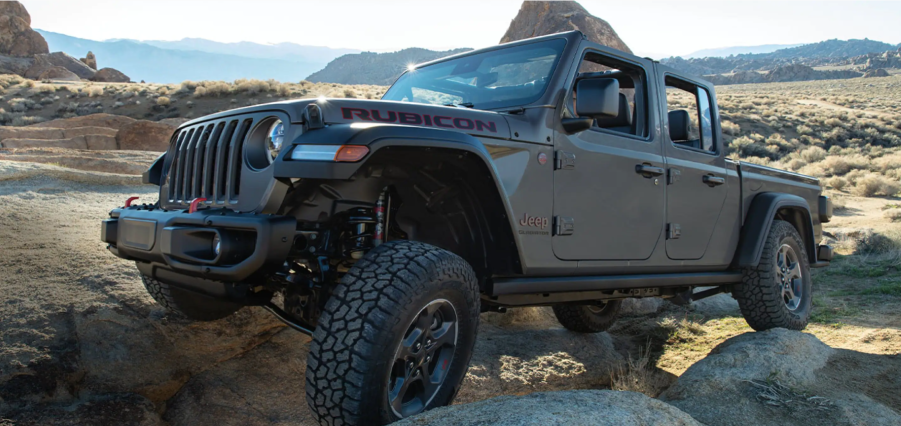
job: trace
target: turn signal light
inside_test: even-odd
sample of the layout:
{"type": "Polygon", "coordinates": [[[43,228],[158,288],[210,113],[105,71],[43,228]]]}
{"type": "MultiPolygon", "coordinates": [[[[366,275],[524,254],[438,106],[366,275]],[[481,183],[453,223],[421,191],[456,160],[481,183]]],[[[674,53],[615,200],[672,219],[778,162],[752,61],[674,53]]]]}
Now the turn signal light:
{"type": "Polygon", "coordinates": [[[339,162],[354,162],[358,161],[367,155],[369,151],[368,147],[364,146],[345,145],[340,147],[340,148],[335,155],[334,161],[339,162]]]}

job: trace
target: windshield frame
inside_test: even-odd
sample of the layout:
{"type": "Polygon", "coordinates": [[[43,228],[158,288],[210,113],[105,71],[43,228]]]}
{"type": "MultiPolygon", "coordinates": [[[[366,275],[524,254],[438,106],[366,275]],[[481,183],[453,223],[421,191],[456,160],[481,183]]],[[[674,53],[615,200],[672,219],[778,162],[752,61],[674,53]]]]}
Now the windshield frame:
{"type": "MultiPolygon", "coordinates": [[[[386,101],[425,105],[439,106],[442,104],[433,104],[421,102],[393,100],[386,98],[398,84],[411,72],[422,70],[434,66],[439,66],[444,63],[472,56],[495,52],[501,52],[509,49],[520,48],[534,44],[547,43],[562,40],[563,44],[559,48],[555,62],[548,71],[545,84],[543,90],[531,97],[510,99],[508,104],[494,105],[483,107],[478,103],[465,105],[465,107],[482,110],[507,110],[533,104],[545,98],[551,87],[557,84],[557,79],[559,67],[569,65],[563,63],[568,61],[571,45],[569,37],[554,35],[498,45],[450,56],[421,64],[405,71],[398,77],[381,98],[386,101]]],[[[481,102],[482,105],[487,103],[481,102]]]]}

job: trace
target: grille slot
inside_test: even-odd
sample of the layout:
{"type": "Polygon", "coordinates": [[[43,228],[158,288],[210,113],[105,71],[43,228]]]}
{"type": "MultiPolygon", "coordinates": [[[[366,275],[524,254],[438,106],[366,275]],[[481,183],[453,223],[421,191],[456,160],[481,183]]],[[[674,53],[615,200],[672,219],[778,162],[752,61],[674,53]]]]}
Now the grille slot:
{"type": "Polygon", "coordinates": [[[221,205],[237,202],[240,191],[240,177],[242,165],[243,143],[254,123],[254,118],[230,118],[195,125],[181,130],[170,146],[170,155],[172,159],[168,175],[168,202],[186,205],[196,198],[207,198],[206,204],[221,205]]]}

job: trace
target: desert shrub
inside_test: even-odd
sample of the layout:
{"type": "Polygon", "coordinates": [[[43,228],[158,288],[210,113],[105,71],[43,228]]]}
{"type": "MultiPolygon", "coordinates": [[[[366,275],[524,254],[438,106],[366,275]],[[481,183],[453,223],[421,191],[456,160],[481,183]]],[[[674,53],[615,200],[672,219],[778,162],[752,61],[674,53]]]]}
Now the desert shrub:
{"type": "Polygon", "coordinates": [[[87,89],[87,92],[89,97],[94,97],[101,96],[105,93],[104,92],[103,88],[98,86],[92,86],[87,89]]]}
{"type": "Polygon", "coordinates": [[[11,123],[12,126],[25,126],[42,122],[47,121],[47,119],[42,117],[36,116],[18,116],[14,117],[11,123]]]}
{"type": "Polygon", "coordinates": [[[896,222],[901,221],[901,209],[896,208],[894,209],[890,209],[885,211],[884,213],[884,217],[885,217],[893,222],[896,222]]]}
{"type": "Polygon", "coordinates": [[[169,98],[165,96],[161,96],[156,99],[156,104],[160,106],[166,106],[170,105],[170,98],[169,98]]]}
{"type": "Polygon", "coordinates": [[[866,197],[870,197],[878,195],[888,196],[892,196],[898,193],[901,188],[898,183],[876,174],[869,174],[856,180],[855,185],[851,192],[856,195],[866,197]]]}
{"type": "Polygon", "coordinates": [[[746,136],[742,136],[732,140],[729,148],[740,154],[743,157],[763,157],[772,158],[773,154],[765,145],[758,143],[750,137],[746,136]]]}
{"type": "Polygon", "coordinates": [[[815,146],[804,149],[800,153],[800,157],[808,163],[812,163],[821,161],[826,158],[826,151],[822,148],[815,146]]]}
{"type": "Polygon", "coordinates": [[[21,86],[28,88],[32,88],[35,87],[35,81],[29,79],[25,79],[27,80],[22,81],[21,86]]]}
{"type": "Polygon", "coordinates": [[[827,184],[833,188],[840,191],[848,185],[848,182],[846,178],[836,176],[831,178],[827,180],[827,184]]]}
{"type": "Polygon", "coordinates": [[[270,91],[270,85],[268,82],[254,79],[239,79],[235,81],[236,91],[240,93],[245,93],[249,95],[255,95],[259,93],[266,92],[270,91]]]}
{"type": "Polygon", "coordinates": [[[356,92],[352,89],[345,89],[343,92],[344,97],[347,98],[356,98],[356,92]]]}
{"type": "Polygon", "coordinates": [[[899,243],[885,235],[873,232],[863,235],[857,240],[855,254],[872,255],[883,254],[898,250],[899,243]]]}

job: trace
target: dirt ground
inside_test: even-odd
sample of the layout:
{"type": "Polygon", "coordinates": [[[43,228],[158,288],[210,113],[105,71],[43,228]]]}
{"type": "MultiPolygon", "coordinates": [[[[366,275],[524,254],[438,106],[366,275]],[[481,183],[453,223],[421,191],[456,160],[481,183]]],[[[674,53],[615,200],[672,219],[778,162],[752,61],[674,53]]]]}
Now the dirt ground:
{"type": "MultiPolygon", "coordinates": [[[[87,417],[70,417],[93,405],[80,405],[91,392],[109,391],[117,404],[128,402],[122,423],[311,424],[302,391],[307,338],[298,338],[260,310],[251,310],[214,326],[184,325],[167,316],[147,295],[132,264],[111,256],[99,240],[99,221],[131,195],[148,202],[156,201],[155,187],[137,185],[138,177],[73,171],[54,166],[0,161],[0,288],[4,293],[0,307],[0,376],[0,402],[19,414],[19,424],[82,423],[87,417]],[[31,422],[21,422],[23,407],[65,405],[65,409],[53,408],[31,422]],[[27,400],[12,400],[23,385],[33,390],[27,400]],[[137,407],[146,407],[140,421],[127,421],[137,407]],[[146,334],[150,342],[136,342],[146,334]]],[[[638,358],[641,348],[650,348],[650,373],[658,393],[727,339],[750,331],[730,296],[720,295],[684,309],[667,303],[647,314],[624,316],[609,333],[580,337],[561,329],[547,309],[527,308],[504,314],[484,314],[474,362],[457,402],[471,402],[494,396],[548,390],[609,388],[624,359],[638,358]]],[[[832,372],[822,380],[834,389],[862,393],[900,412],[901,272],[898,251],[868,256],[853,255],[850,247],[830,268],[815,272],[815,314],[807,331],[832,347],[846,350],[829,362],[832,372]]],[[[901,226],[884,216],[884,207],[897,204],[898,200],[838,195],[844,206],[826,230],[866,227],[888,234],[901,231],[901,226]]]]}

